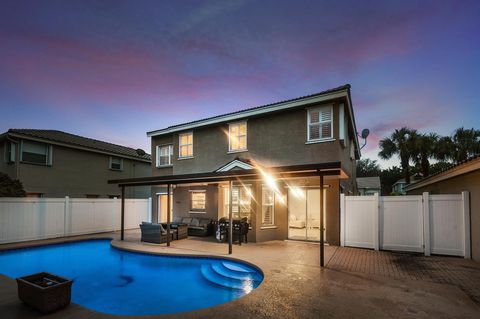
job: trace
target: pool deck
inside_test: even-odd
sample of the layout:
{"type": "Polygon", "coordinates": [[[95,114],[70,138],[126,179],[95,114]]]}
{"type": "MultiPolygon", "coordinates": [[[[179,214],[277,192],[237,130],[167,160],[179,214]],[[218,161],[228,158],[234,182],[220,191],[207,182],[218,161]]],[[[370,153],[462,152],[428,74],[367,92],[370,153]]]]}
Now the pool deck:
{"type": "MultiPolygon", "coordinates": [[[[191,237],[187,239],[173,242],[171,247],[139,242],[139,231],[128,231],[124,242],[118,240],[119,233],[109,233],[74,237],[66,239],[56,239],[14,244],[0,245],[0,250],[75,240],[108,237],[113,238],[112,245],[121,249],[159,254],[196,255],[204,255],[228,257],[244,260],[261,268],[265,275],[265,279],[259,287],[249,294],[232,302],[191,312],[171,315],[151,316],[146,318],[316,318],[478,318],[480,314],[480,306],[459,287],[448,283],[441,283],[424,280],[414,277],[396,277],[389,275],[389,268],[396,269],[392,263],[381,256],[387,256],[389,252],[374,252],[365,250],[327,246],[325,250],[327,266],[324,270],[319,267],[319,244],[288,241],[277,241],[255,244],[234,245],[232,256],[227,254],[227,245],[206,239],[191,237]],[[367,272],[362,266],[367,261],[377,262],[372,267],[373,271],[367,272]]],[[[25,306],[17,298],[15,281],[0,274],[0,318],[117,318],[121,317],[98,313],[74,304],[51,315],[43,316],[25,306]]],[[[458,264],[472,268],[474,273],[480,273],[480,266],[476,263],[455,258],[429,257],[429,261],[436,262],[440,258],[442,262],[458,264]]]]}

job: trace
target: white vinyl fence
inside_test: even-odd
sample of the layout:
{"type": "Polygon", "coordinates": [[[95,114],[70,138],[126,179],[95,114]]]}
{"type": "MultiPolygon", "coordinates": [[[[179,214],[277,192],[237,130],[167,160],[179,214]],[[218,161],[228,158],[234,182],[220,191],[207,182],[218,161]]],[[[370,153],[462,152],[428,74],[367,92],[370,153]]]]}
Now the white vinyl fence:
{"type": "MultiPolygon", "coordinates": [[[[66,198],[0,198],[0,244],[40,239],[114,231],[120,229],[121,199],[96,199],[74,198],[64,197],[66,198]]],[[[151,199],[125,199],[125,229],[138,228],[141,221],[151,221],[151,199]]]]}
{"type": "Polygon", "coordinates": [[[420,195],[396,196],[341,196],[341,246],[347,246],[401,251],[422,252],[426,255],[435,254],[462,256],[470,259],[470,221],[469,192],[463,192],[462,194],[444,195],[431,195],[427,193],[420,195]]]}

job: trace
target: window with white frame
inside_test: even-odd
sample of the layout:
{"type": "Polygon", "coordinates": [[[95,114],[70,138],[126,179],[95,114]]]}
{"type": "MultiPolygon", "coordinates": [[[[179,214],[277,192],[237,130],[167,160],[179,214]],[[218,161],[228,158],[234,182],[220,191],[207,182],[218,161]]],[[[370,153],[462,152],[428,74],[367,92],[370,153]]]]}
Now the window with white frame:
{"type": "Polygon", "coordinates": [[[193,155],[193,133],[191,132],[187,132],[189,133],[184,133],[179,135],[179,158],[185,158],[192,157],[193,155]]]}
{"type": "Polygon", "coordinates": [[[205,212],[206,204],[206,192],[202,190],[203,191],[197,190],[192,190],[191,193],[191,211],[200,212],[205,212]]]}
{"type": "MultiPolygon", "coordinates": [[[[251,204],[252,196],[251,186],[247,185],[242,186],[233,186],[232,197],[232,215],[234,219],[247,218],[247,220],[250,224],[252,211],[251,204]]],[[[230,189],[225,187],[224,192],[224,217],[228,218],[230,205],[230,189]]]]}
{"type": "Polygon", "coordinates": [[[307,126],[308,141],[318,141],[325,140],[333,138],[333,110],[332,106],[324,106],[320,107],[312,108],[308,110],[308,128],[307,126]]]}
{"type": "Polygon", "coordinates": [[[237,123],[233,123],[229,124],[229,151],[233,152],[238,151],[243,151],[247,150],[247,122],[239,122],[237,123]]]}
{"type": "Polygon", "coordinates": [[[52,161],[51,146],[47,144],[28,141],[22,141],[21,148],[21,161],[23,162],[36,164],[47,165],[51,165],[52,161]]]}
{"type": "Polygon", "coordinates": [[[161,146],[157,146],[157,152],[156,150],[157,160],[156,165],[157,167],[168,166],[172,165],[173,147],[173,145],[159,145],[161,146]]]}
{"type": "Polygon", "coordinates": [[[275,192],[269,187],[263,186],[262,189],[262,225],[265,226],[270,226],[274,225],[274,210],[275,196],[275,192]]]}
{"type": "Polygon", "coordinates": [[[117,170],[119,171],[123,170],[123,159],[122,159],[118,157],[110,157],[109,162],[109,169],[113,170],[117,170]]]}

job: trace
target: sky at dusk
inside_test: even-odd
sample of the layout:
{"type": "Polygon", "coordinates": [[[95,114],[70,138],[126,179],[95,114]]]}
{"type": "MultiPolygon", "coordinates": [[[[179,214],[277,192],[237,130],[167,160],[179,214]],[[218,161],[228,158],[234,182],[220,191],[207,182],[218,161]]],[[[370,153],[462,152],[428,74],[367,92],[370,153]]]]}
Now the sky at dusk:
{"type": "Polygon", "coordinates": [[[146,132],[179,123],[301,96],[350,83],[358,130],[369,127],[371,135],[363,152],[364,157],[377,158],[378,140],[400,126],[409,126],[425,132],[433,131],[448,135],[457,127],[480,127],[480,1],[163,1],[2,1],[0,15],[0,130],[11,128],[34,128],[55,129],[150,151],[146,132]]]}

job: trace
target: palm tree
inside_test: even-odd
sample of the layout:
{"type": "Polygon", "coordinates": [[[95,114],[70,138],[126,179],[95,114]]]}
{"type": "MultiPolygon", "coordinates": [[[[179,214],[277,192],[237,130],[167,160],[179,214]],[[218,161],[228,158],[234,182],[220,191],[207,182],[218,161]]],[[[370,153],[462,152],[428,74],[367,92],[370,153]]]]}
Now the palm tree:
{"type": "Polygon", "coordinates": [[[397,129],[392,133],[390,137],[380,140],[379,145],[381,150],[379,153],[379,157],[383,159],[387,160],[391,158],[397,154],[400,159],[401,165],[405,178],[406,183],[409,184],[410,182],[410,160],[414,159],[416,141],[418,137],[418,134],[416,130],[405,127],[401,128],[402,129],[397,129]]]}
{"type": "Polygon", "coordinates": [[[438,135],[434,133],[427,134],[421,134],[417,136],[416,140],[413,159],[417,166],[419,166],[422,173],[424,177],[429,176],[430,168],[430,161],[429,163],[430,158],[434,157],[436,153],[436,146],[439,139],[438,135]]]}
{"type": "Polygon", "coordinates": [[[467,129],[463,127],[456,129],[452,137],[443,137],[438,140],[436,148],[436,157],[440,160],[449,160],[458,163],[466,160],[476,155],[480,154],[480,131],[473,128],[467,129]]]}

